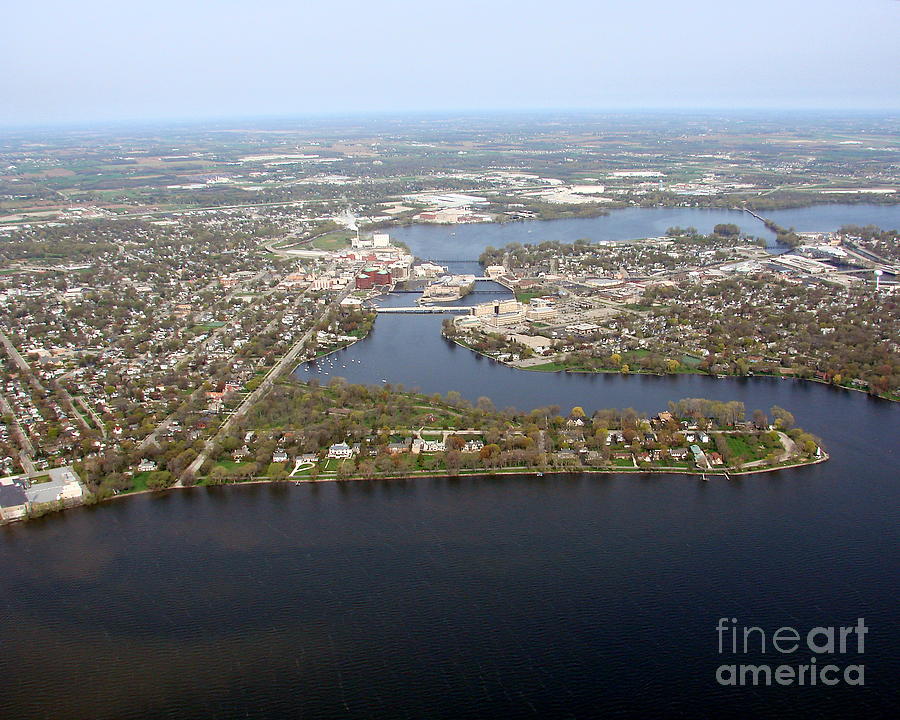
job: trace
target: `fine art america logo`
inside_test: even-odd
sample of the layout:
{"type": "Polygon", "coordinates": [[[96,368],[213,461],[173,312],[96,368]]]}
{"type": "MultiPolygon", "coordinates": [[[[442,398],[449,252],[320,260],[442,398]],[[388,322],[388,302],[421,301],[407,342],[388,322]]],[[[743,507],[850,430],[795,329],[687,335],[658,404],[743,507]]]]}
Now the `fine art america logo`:
{"type": "Polygon", "coordinates": [[[832,686],[842,684],[864,686],[865,665],[846,663],[848,654],[863,655],[865,650],[865,635],[869,632],[862,618],[858,618],[855,626],[816,626],[804,632],[790,626],[781,627],[770,634],[758,626],[739,625],[737,618],[720,618],[716,627],[719,655],[725,655],[734,660],[750,660],[777,653],[790,663],[761,663],[749,664],[738,662],[720,665],[716,671],[716,679],[719,684],[727,686],[766,685],[832,686]]]}

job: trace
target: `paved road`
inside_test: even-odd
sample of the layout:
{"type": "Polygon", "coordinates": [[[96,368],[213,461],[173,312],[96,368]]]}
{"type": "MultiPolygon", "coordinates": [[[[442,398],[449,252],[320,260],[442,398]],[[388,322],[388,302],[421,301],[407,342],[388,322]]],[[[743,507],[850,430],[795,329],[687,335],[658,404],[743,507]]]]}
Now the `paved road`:
{"type": "MultiPolygon", "coordinates": [[[[178,411],[185,403],[184,403],[160,422],[153,431],[142,440],[138,446],[139,450],[144,451],[153,444],[158,445],[158,436],[170,426],[178,411]]],[[[207,346],[214,338],[228,330],[239,317],[255,307],[252,305],[242,309],[227,323],[212,331],[207,339],[200,344],[193,352],[194,356],[205,350],[207,346]]],[[[268,271],[261,271],[251,278],[240,283],[226,298],[229,299],[241,291],[244,287],[261,279],[268,274],[268,271]]],[[[266,298],[277,290],[277,285],[263,293],[261,297],[266,298]]],[[[199,387],[191,395],[187,402],[191,402],[200,391],[199,387]]],[[[145,358],[149,355],[149,351],[140,358],[145,358]]],[[[271,327],[271,322],[267,327],[271,327]]]]}
{"type": "Polygon", "coordinates": [[[15,414],[11,405],[2,393],[0,393],[0,408],[4,414],[11,416],[13,420],[13,431],[19,441],[21,448],[19,455],[20,463],[27,474],[32,474],[35,470],[32,461],[35,450],[30,440],[27,436],[20,424],[15,414]]]}
{"type": "Polygon", "coordinates": [[[0,339],[13,363],[24,373],[31,374],[31,368],[7,336],[6,333],[0,330],[0,339]]]}
{"type": "Polygon", "coordinates": [[[80,405],[90,414],[93,419],[103,438],[107,439],[107,431],[105,423],[96,411],[80,396],[77,400],[80,405]]]}
{"type": "MultiPolygon", "coordinates": [[[[788,436],[784,432],[778,431],[779,439],[784,449],[777,457],[775,461],[777,463],[784,462],[798,454],[796,443],[788,436]]],[[[755,461],[751,461],[740,466],[741,470],[770,464],[767,458],[755,461]]]]}
{"type": "Polygon", "coordinates": [[[203,449],[191,465],[187,468],[186,473],[195,474],[199,471],[219,437],[226,435],[235,424],[246,415],[250,408],[264,396],[271,388],[278,377],[286,371],[291,370],[297,364],[299,356],[315,332],[315,328],[319,321],[326,316],[329,311],[339,305],[340,301],[349,295],[353,288],[349,287],[335,298],[332,303],[325,307],[317,320],[266,375],[258,387],[247,395],[231,416],[223,424],[215,435],[208,439],[203,449]]]}
{"type": "Polygon", "coordinates": [[[21,355],[4,331],[0,330],[0,339],[13,363],[26,375],[33,388],[43,395],[49,395],[48,391],[40,382],[34,374],[31,367],[21,355]]]}

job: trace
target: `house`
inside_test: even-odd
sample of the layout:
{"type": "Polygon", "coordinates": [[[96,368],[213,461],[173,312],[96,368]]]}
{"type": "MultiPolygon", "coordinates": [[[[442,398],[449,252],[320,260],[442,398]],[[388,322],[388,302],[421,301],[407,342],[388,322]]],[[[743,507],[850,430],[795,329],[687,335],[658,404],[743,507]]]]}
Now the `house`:
{"type": "Polygon", "coordinates": [[[683,460],[687,458],[689,454],[688,448],[673,448],[669,450],[670,457],[674,460],[683,460]]]}
{"type": "Polygon", "coordinates": [[[422,449],[423,452],[443,452],[446,448],[445,443],[439,440],[425,440],[422,449]]]}
{"type": "Polygon", "coordinates": [[[706,458],[703,452],[698,445],[692,444],[690,447],[690,451],[693,455],[694,460],[699,467],[707,467],[708,465],[706,458]]]}
{"type": "Polygon", "coordinates": [[[554,456],[558,462],[566,464],[573,464],[579,462],[578,454],[574,451],[570,449],[564,449],[554,453],[554,456]]]}
{"type": "Polygon", "coordinates": [[[337,443],[330,446],[328,452],[328,458],[347,459],[353,457],[353,451],[350,446],[345,443],[337,443]]]}
{"type": "Polygon", "coordinates": [[[469,453],[480,452],[484,448],[484,444],[482,440],[479,440],[471,440],[466,442],[462,449],[463,452],[469,453]]]}
{"type": "Polygon", "coordinates": [[[403,442],[397,442],[388,444],[387,448],[389,453],[392,455],[408,452],[411,444],[404,440],[403,442]]]}
{"type": "Polygon", "coordinates": [[[318,455],[315,453],[304,453],[299,456],[298,459],[301,463],[314,463],[318,461],[318,455]]]}
{"type": "Polygon", "coordinates": [[[273,453],[272,460],[273,463],[282,463],[288,461],[288,455],[283,448],[279,448],[273,453]]]}
{"type": "Polygon", "coordinates": [[[138,472],[151,472],[157,470],[157,463],[153,461],[146,459],[142,459],[138,467],[138,472]]]}
{"type": "Polygon", "coordinates": [[[9,521],[20,519],[26,516],[28,507],[28,501],[24,491],[21,486],[8,479],[0,481],[0,520],[9,521]]]}
{"type": "Polygon", "coordinates": [[[245,445],[240,448],[235,450],[232,454],[232,456],[235,461],[239,461],[249,456],[250,452],[248,447],[245,445]]]}

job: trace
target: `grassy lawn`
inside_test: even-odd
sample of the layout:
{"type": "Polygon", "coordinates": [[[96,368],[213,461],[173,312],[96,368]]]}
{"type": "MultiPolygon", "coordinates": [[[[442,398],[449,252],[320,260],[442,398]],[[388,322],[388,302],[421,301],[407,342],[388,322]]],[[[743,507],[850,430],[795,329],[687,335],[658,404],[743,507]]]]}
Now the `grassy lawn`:
{"type": "Polygon", "coordinates": [[[314,240],[311,244],[312,247],[323,250],[332,251],[351,246],[350,245],[351,238],[355,237],[355,233],[348,230],[338,230],[326,234],[314,240]]]}
{"type": "Polygon", "coordinates": [[[273,477],[278,475],[287,474],[286,467],[286,463],[276,463],[272,462],[274,463],[270,463],[263,474],[269,477],[273,477]]]}
{"type": "Polygon", "coordinates": [[[568,367],[566,364],[554,361],[538,365],[531,366],[526,369],[547,372],[565,371],[568,367]]]}
{"type": "Polygon", "coordinates": [[[628,351],[622,354],[623,362],[627,363],[632,361],[638,359],[649,356],[651,354],[649,350],[641,349],[634,350],[628,351]]]}
{"type": "Polygon", "coordinates": [[[137,492],[147,490],[147,481],[151,474],[151,472],[143,472],[135,473],[132,479],[132,485],[131,492],[137,492]]]}
{"type": "Polygon", "coordinates": [[[51,478],[49,474],[42,475],[36,476],[29,478],[31,485],[44,483],[49,482],[51,478]]]}
{"type": "Polygon", "coordinates": [[[252,464],[248,462],[236,462],[230,459],[224,459],[218,461],[216,465],[224,468],[229,471],[239,470],[244,467],[252,464]]]}
{"type": "Polygon", "coordinates": [[[547,294],[545,290],[529,290],[527,291],[523,291],[516,293],[516,300],[521,303],[529,303],[531,299],[537,297],[541,297],[547,294]]]}
{"type": "Polygon", "coordinates": [[[726,435],[728,446],[733,458],[743,457],[744,462],[752,461],[762,459],[766,457],[768,453],[768,449],[753,438],[740,435],[726,435]]]}
{"type": "Polygon", "coordinates": [[[290,477],[295,478],[305,476],[309,476],[313,467],[305,467],[290,477]]]}

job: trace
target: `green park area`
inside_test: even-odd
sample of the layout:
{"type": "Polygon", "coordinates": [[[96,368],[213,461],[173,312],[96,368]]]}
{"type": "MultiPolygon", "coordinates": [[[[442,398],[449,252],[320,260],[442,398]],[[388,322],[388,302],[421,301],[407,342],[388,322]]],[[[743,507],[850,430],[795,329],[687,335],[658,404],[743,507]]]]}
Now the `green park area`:
{"type": "Polygon", "coordinates": [[[310,243],[310,246],[317,249],[329,251],[336,251],[350,246],[352,237],[355,237],[355,233],[348,230],[337,230],[327,233],[316,238],[310,243]]]}

